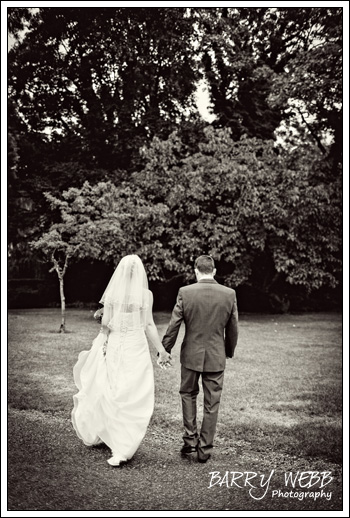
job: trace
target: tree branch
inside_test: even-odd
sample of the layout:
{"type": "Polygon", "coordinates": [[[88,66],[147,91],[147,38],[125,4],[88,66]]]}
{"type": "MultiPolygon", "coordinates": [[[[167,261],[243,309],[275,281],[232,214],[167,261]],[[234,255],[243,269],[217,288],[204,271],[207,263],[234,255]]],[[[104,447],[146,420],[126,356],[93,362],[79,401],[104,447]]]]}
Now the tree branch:
{"type": "Polygon", "coordinates": [[[68,260],[69,256],[67,252],[65,255],[65,260],[64,265],[62,271],[62,277],[64,276],[68,265],[68,260]]]}
{"type": "Polygon", "coordinates": [[[298,110],[298,111],[303,121],[309,130],[311,134],[315,140],[319,148],[324,155],[327,153],[326,150],[322,144],[320,139],[311,126],[307,121],[299,107],[298,110]]]}
{"type": "MultiPolygon", "coordinates": [[[[62,271],[57,260],[54,255],[56,250],[56,249],[52,252],[51,257],[51,259],[54,265],[54,269],[55,269],[58,275],[59,279],[63,278],[62,277],[62,271]]],[[[53,269],[49,270],[52,271],[52,270],[53,269]]]]}

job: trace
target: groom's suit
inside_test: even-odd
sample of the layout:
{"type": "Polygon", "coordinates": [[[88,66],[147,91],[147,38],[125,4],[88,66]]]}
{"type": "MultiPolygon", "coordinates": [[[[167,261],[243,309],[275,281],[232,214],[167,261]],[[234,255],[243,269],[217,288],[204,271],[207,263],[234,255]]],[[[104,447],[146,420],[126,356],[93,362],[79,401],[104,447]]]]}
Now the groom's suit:
{"type": "Polygon", "coordinates": [[[184,438],[185,445],[198,447],[198,458],[204,460],[208,457],[213,445],[223,381],[226,358],[232,358],[237,343],[238,331],[238,315],[235,291],[219,284],[213,279],[205,278],[192,285],[180,288],[175,306],[173,310],[170,323],[162,341],[164,347],[169,353],[175,344],[182,320],[185,324],[185,334],[180,353],[181,371],[181,383],[180,392],[182,400],[183,418],[185,431],[184,438]],[[199,438],[196,421],[196,400],[199,390],[198,379],[202,376],[204,399],[204,408],[202,425],[199,438]]]}

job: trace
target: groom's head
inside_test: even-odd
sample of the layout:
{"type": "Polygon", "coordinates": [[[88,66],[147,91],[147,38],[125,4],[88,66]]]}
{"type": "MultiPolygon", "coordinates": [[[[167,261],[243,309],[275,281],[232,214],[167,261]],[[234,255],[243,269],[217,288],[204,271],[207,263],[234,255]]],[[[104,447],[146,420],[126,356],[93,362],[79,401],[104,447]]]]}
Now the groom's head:
{"type": "Polygon", "coordinates": [[[208,276],[212,277],[214,276],[216,272],[214,260],[210,256],[206,255],[201,255],[203,256],[198,257],[195,262],[195,270],[197,278],[199,277],[208,276]]]}

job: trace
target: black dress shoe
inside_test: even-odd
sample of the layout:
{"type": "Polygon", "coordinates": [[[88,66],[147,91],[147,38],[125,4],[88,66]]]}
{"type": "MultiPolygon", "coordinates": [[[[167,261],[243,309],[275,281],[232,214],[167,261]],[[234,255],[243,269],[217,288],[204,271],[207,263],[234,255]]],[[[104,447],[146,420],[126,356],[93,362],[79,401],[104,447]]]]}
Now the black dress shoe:
{"type": "Polygon", "coordinates": [[[211,455],[209,454],[203,457],[199,457],[198,455],[198,462],[201,463],[206,463],[211,457],[211,455]]]}
{"type": "Polygon", "coordinates": [[[186,455],[190,455],[194,453],[197,453],[197,448],[196,446],[184,445],[181,450],[181,455],[186,456],[186,455]]]}

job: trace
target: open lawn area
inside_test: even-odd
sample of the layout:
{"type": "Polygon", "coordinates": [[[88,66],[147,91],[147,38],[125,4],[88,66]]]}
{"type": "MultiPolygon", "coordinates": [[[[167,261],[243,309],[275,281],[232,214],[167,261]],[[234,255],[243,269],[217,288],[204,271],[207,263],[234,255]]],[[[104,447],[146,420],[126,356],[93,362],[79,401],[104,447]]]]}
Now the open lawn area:
{"type": "MultiPolygon", "coordinates": [[[[73,381],[72,370],[80,351],[89,348],[99,329],[91,310],[67,310],[67,334],[58,334],[61,312],[57,309],[34,309],[30,310],[10,310],[8,321],[8,510],[168,510],[342,510],[342,316],[336,313],[289,315],[240,315],[239,341],[234,359],[227,362],[215,446],[212,457],[206,465],[180,458],[179,451],[182,445],[182,418],[179,391],[180,374],[179,355],[183,328],[173,351],[174,366],[164,372],[157,365],[155,351],[151,349],[154,366],[156,393],[155,411],[145,438],[132,460],[122,468],[113,468],[106,463],[111,453],[105,446],[88,448],[77,437],[71,424],[72,397],[77,391],[73,381]],[[285,481],[289,473],[296,475],[307,471],[319,472],[312,479],[305,477],[293,487],[285,481]],[[226,478],[226,472],[237,472],[235,484],[230,473],[226,478]]],[[[170,313],[155,313],[155,319],[159,332],[163,336],[170,317],[170,313]]]]}

